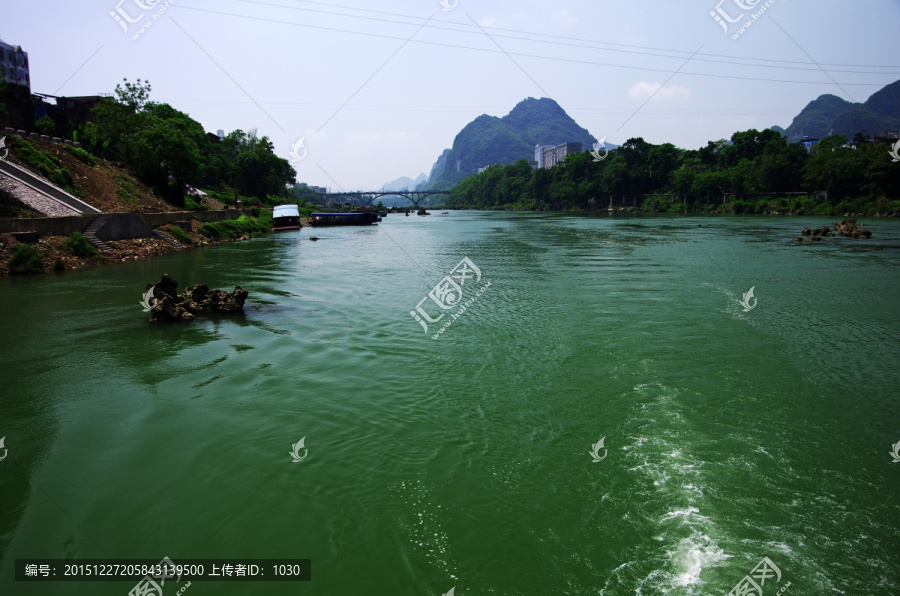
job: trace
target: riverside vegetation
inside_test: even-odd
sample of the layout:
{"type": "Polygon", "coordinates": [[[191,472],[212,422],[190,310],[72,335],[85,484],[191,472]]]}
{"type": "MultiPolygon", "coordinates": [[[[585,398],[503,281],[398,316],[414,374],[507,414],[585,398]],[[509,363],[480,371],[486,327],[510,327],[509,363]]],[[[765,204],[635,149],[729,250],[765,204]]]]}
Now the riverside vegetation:
{"type": "MultiPolygon", "coordinates": [[[[9,136],[10,158],[30,168],[69,193],[106,212],[125,211],[144,213],[179,210],[220,209],[238,204],[253,205],[251,217],[201,224],[194,220],[190,231],[169,224],[156,229],[185,246],[196,246],[255,237],[271,230],[271,211],[265,207],[283,203],[297,204],[303,218],[315,208],[306,200],[316,197],[312,190],[287,188],[297,174],[287,161],[276,156],[267,137],[258,138],[255,131],[234,131],[220,140],[211,138],[198,122],[167,104],[148,101],[152,87],[146,82],[129,83],[115,86],[115,97],[104,97],[93,111],[93,121],[78,125],[43,117],[35,124],[41,133],[80,141],[84,149],[9,136]],[[190,189],[203,189],[204,195],[190,189]]],[[[154,238],[107,242],[114,252],[100,254],[79,233],[68,237],[44,237],[35,245],[20,244],[14,236],[3,233],[0,237],[0,274],[29,274],[80,268],[104,262],[132,260],[173,252],[174,247],[154,238]]],[[[6,193],[0,191],[0,216],[29,217],[41,216],[6,193]]]]}
{"type": "Polygon", "coordinates": [[[525,159],[510,165],[488,167],[483,173],[466,178],[451,190],[450,206],[458,208],[532,210],[585,210],[606,208],[612,196],[629,196],[626,204],[637,210],[659,212],[784,213],[834,215],[846,213],[900,215],[900,165],[891,162],[890,145],[867,142],[860,133],[851,145],[843,135],[828,136],[809,150],[802,144],[789,142],[779,132],[769,129],[762,131],[751,129],[697,150],[682,150],[671,144],[654,145],[641,138],[633,138],[598,162],[588,151],[567,156],[564,164],[548,169],[533,170],[525,159]],[[789,193],[809,193],[802,198],[790,197],[789,193]],[[635,206],[631,197],[638,197],[635,206]]]}

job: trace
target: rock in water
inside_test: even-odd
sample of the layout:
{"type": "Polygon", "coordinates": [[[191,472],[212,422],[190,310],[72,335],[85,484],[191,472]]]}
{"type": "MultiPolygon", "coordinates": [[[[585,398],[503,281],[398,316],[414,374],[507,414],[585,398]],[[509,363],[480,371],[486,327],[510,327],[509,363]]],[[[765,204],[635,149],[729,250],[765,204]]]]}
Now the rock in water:
{"type": "Polygon", "coordinates": [[[857,238],[869,238],[872,236],[872,232],[868,230],[856,225],[856,219],[846,219],[839,224],[835,222],[833,225],[836,231],[840,233],[841,236],[857,238]]]}
{"type": "Polygon", "coordinates": [[[152,287],[156,301],[151,311],[151,322],[186,320],[193,320],[197,315],[211,313],[237,313],[242,311],[249,292],[237,285],[232,293],[216,289],[210,289],[205,283],[186,288],[181,295],[177,294],[178,282],[165,273],[160,281],[148,285],[147,290],[152,287]]]}
{"type": "Polygon", "coordinates": [[[820,237],[821,236],[828,237],[833,236],[833,232],[829,228],[828,226],[825,226],[821,228],[812,229],[808,228],[804,228],[801,234],[804,236],[820,237]]]}

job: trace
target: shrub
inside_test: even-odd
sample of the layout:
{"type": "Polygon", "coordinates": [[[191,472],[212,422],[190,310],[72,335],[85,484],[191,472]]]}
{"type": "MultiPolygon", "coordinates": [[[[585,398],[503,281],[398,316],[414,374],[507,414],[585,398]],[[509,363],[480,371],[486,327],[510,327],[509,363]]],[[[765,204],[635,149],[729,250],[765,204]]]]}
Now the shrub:
{"type": "Polygon", "coordinates": [[[81,233],[73,232],[64,243],[65,248],[74,256],[87,258],[95,256],[97,254],[97,250],[81,233]]]}
{"type": "Polygon", "coordinates": [[[208,209],[203,202],[203,198],[200,196],[196,196],[188,194],[185,195],[184,204],[185,209],[192,211],[204,211],[208,209]]]}
{"type": "Polygon", "coordinates": [[[271,227],[266,225],[263,221],[246,216],[242,216],[234,220],[227,220],[218,222],[204,223],[198,230],[199,233],[206,237],[214,240],[236,238],[245,235],[250,235],[263,234],[271,230],[271,227]]]}
{"type": "Polygon", "coordinates": [[[176,239],[179,243],[184,244],[192,244],[193,241],[190,235],[182,228],[178,226],[172,225],[166,226],[166,231],[176,239]]]}
{"type": "Polygon", "coordinates": [[[59,159],[37,148],[27,140],[13,136],[8,137],[15,151],[15,156],[37,171],[53,183],[76,197],[84,197],[84,191],[75,183],[72,173],[64,167],[59,159]]]}
{"type": "Polygon", "coordinates": [[[90,166],[95,166],[96,163],[92,155],[86,151],[80,148],[68,145],[64,145],[64,148],[75,157],[84,163],[90,166]]]}
{"type": "Polygon", "coordinates": [[[116,180],[118,184],[117,194],[125,202],[134,205],[138,203],[140,196],[140,190],[132,179],[122,175],[116,175],[116,180]]]}
{"type": "Polygon", "coordinates": [[[32,246],[25,244],[20,244],[14,250],[8,262],[10,273],[15,274],[36,274],[44,272],[44,267],[43,260],[40,253],[32,246]]]}

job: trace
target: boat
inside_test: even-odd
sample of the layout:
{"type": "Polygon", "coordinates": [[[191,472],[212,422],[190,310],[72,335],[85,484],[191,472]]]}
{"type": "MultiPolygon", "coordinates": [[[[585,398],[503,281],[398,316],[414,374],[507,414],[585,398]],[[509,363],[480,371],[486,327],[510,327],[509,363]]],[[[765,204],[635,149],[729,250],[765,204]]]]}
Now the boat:
{"type": "Polygon", "coordinates": [[[301,228],[299,209],[297,205],[280,205],[273,208],[273,230],[277,231],[288,230],[296,230],[301,228]]]}
{"type": "Polygon", "coordinates": [[[350,213],[312,213],[310,222],[312,226],[336,226],[359,225],[369,225],[375,223],[380,220],[376,212],[352,212],[350,213]]]}

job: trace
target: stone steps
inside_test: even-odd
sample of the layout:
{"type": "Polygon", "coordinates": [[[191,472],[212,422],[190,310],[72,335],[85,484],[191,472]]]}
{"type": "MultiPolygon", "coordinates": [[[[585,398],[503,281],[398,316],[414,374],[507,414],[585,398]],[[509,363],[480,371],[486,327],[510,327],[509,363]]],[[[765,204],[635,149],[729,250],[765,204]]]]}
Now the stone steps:
{"type": "Polygon", "coordinates": [[[99,216],[86,228],[82,234],[90,243],[102,252],[107,253],[113,253],[113,250],[104,242],[97,237],[96,233],[106,222],[106,216],[99,216]]]}
{"type": "Polygon", "coordinates": [[[164,241],[171,245],[177,249],[181,249],[184,247],[180,243],[167,235],[155,230],[153,232],[153,237],[164,241]]]}

